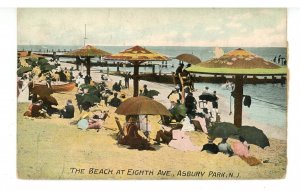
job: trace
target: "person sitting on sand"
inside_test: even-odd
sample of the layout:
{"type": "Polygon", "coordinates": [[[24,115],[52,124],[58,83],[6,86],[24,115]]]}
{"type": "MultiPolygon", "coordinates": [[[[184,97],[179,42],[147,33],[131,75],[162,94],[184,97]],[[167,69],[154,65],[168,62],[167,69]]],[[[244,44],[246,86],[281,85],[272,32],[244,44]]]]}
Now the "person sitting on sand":
{"type": "Polygon", "coordinates": [[[49,118],[49,117],[46,112],[47,111],[43,109],[43,101],[41,100],[39,100],[35,103],[33,103],[29,105],[28,109],[24,114],[24,116],[33,117],[38,117],[49,118]]]}
{"type": "Polygon", "coordinates": [[[118,95],[118,93],[114,93],[114,97],[110,100],[109,105],[113,107],[117,107],[115,108],[120,107],[118,106],[122,103],[121,100],[117,97],[118,95]]]}
{"type": "Polygon", "coordinates": [[[222,140],[218,145],[219,152],[221,152],[226,155],[229,155],[230,158],[233,154],[233,152],[229,143],[227,143],[227,139],[229,138],[222,138],[222,140]]]}
{"type": "Polygon", "coordinates": [[[197,102],[195,98],[193,97],[193,93],[189,92],[187,96],[185,98],[185,106],[187,110],[186,112],[187,116],[191,119],[195,117],[195,115],[197,107],[197,102]]]}
{"type": "Polygon", "coordinates": [[[88,119],[88,125],[87,129],[97,129],[98,132],[100,128],[104,125],[105,119],[104,120],[99,117],[101,116],[97,115],[92,116],[94,117],[88,119]]]}
{"type": "Polygon", "coordinates": [[[130,147],[130,149],[147,150],[154,150],[150,145],[150,144],[146,138],[144,138],[138,133],[139,129],[137,125],[137,121],[138,121],[137,117],[131,116],[125,126],[124,129],[125,136],[121,138],[118,142],[120,144],[125,145],[129,145],[130,147]]]}
{"type": "Polygon", "coordinates": [[[204,147],[202,148],[201,152],[205,150],[208,152],[206,153],[216,154],[220,151],[219,150],[218,146],[214,143],[213,144],[214,138],[208,137],[208,143],[202,146],[204,147]]]}
{"type": "Polygon", "coordinates": [[[65,109],[60,110],[60,119],[61,117],[65,118],[69,118],[69,119],[74,117],[74,109],[75,111],[73,104],[72,105],[72,100],[69,99],[66,104],[65,109]]]}
{"type": "Polygon", "coordinates": [[[148,121],[148,116],[146,115],[139,115],[139,127],[140,129],[147,138],[149,139],[149,138],[151,131],[151,125],[148,121]]]}
{"type": "Polygon", "coordinates": [[[121,91],[121,87],[119,83],[118,85],[118,82],[115,82],[113,86],[112,85],[112,90],[115,91],[120,92],[121,91]]]}
{"type": "Polygon", "coordinates": [[[106,77],[103,73],[101,76],[101,80],[107,81],[108,80],[107,75],[106,77]]]}
{"type": "Polygon", "coordinates": [[[232,149],[235,155],[237,155],[243,157],[248,157],[250,156],[249,149],[250,147],[246,141],[242,136],[239,136],[239,141],[233,143],[232,145],[232,149]]]}
{"type": "Polygon", "coordinates": [[[173,139],[172,135],[172,131],[173,129],[169,127],[162,125],[161,128],[161,130],[157,131],[156,136],[154,140],[156,142],[155,145],[160,145],[160,143],[169,144],[172,139],[173,139]]]}

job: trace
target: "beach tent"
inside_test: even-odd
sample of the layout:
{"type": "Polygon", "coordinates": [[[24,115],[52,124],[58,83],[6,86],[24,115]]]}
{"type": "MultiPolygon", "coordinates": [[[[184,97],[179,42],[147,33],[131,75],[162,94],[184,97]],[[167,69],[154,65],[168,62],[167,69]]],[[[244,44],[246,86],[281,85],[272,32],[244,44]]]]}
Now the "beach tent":
{"type": "Polygon", "coordinates": [[[139,65],[144,62],[147,61],[166,61],[170,59],[166,56],[156,52],[143,48],[139,46],[134,46],[119,53],[108,56],[105,57],[106,60],[117,60],[128,61],[134,65],[133,81],[134,83],[134,97],[138,96],[139,86],[139,65]]]}
{"type": "Polygon", "coordinates": [[[181,54],[175,57],[175,58],[179,60],[180,61],[186,62],[190,64],[197,64],[201,62],[201,59],[196,56],[192,54],[181,54]]]}
{"type": "Polygon", "coordinates": [[[240,48],[239,49],[233,50],[225,54],[219,58],[214,58],[210,60],[194,65],[187,69],[190,73],[211,74],[218,75],[233,75],[235,80],[234,101],[234,124],[238,127],[242,127],[242,111],[243,89],[243,82],[244,76],[250,75],[263,76],[268,76],[279,75],[283,76],[287,74],[287,67],[281,67],[254,54],[250,52],[240,48]]]}
{"type": "Polygon", "coordinates": [[[90,75],[90,60],[93,56],[94,57],[100,56],[101,57],[110,55],[111,54],[107,52],[90,45],[87,45],[79,49],[65,53],[66,56],[84,57],[86,58],[86,60],[87,75],[90,75]]]}

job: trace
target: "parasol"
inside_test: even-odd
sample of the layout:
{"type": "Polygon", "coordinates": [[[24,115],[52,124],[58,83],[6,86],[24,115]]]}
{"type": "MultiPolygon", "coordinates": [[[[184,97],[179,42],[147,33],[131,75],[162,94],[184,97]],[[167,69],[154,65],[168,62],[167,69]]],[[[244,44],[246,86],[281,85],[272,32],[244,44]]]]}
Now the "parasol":
{"type": "Polygon", "coordinates": [[[237,134],[237,128],[234,124],[226,122],[221,122],[219,123],[214,123],[211,130],[209,131],[209,135],[213,136],[211,137],[227,138],[235,134],[237,134]]]}
{"type": "Polygon", "coordinates": [[[196,64],[201,62],[200,58],[199,58],[196,56],[192,54],[181,54],[175,57],[175,58],[181,61],[186,62],[190,64],[196,64]]]}
{"type": "Polygon", "coordinates": [[[19,76],[23,76],[21,75],[32,70],[32,67],[23,67],[21,66],[17,71],[17,75],[19,76]]]}
{"type": "Polygon", "coordinates": [[[253,126],[242,126],[242,127],[238,129],[238,134],[244,138],[249,144],[253,144],[258,146],[262,148],[265,148],[266,146],[270,146],[270,145],[269,141],[267,137],[262,130],[259,129],[253,126]]]}
{"type": "Polygon", "coordinates": [[[126,99],[124,102],[122,102],[115,112],[118,114],[123,115],[160,115],[171,116],[171,114],[164,105],[154,100],[147,97],[141,96],[137,96],[139,97],[134,97],[126,99]]]}
{"type": "Polygon", "coordinates": [[[57,98],[52,97],[54,96],[48,95],[43,95],[45,96],[40,96],[40,99],[44,101],[43,102],[46,104],[53,105],[58,105],[58,103],[56,99],[57,98]]]}

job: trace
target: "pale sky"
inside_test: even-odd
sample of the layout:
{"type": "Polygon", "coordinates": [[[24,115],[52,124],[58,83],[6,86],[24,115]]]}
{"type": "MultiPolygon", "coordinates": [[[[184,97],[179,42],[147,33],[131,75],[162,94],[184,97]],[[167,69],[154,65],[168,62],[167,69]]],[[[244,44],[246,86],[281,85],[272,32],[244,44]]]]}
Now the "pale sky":
{"type": "Polygon", "coordinates": [[[87,39],[86,44],[102,46],[118,45],[123,46],[132,46],[136,45],[147,46],[219,46],[223,47],[227,46],[242,47],[287,47],[287,9],[200,9],[196,8],[184,9],[107,9],[42,9],[36,8],[34,9],[18,9],[17,24],[18,34],[17,41],[19,45],[74,45],[78,46],[83,45],[84,31],[84,25],[86,24],[87,39]]]}

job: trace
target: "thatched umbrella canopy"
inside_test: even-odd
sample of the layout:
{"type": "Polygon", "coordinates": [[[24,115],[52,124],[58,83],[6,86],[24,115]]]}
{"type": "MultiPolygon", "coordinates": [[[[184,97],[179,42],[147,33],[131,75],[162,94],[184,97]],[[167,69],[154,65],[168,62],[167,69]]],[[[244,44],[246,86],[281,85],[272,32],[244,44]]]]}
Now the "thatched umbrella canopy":
{"type": "Polygon", "coordinates": [[[28,59],[30,59],[37,60],[41,58],[44,58],[44,56],[39,55],[35,54],[30,51],[18,51],[17,54],[18,60],[21,66],[28,67],[29,67],[29,64],[25,61],[28,59]]]}
{"type": "Polygon", "coordinates": [[[31,58],[35,59],[44,58],[44,56],[39,55],[35,54],[30,51],[18,51],[17,56],[20,58],[24,58],[26,59],[31,58]]]}
{"type": "Polygon", "coordinates": [[[219,58],[215,58],[192,66],[186,70],[192,73],[213,74],[231,75],[235,75],[235,88],[234,93],[235,97],[234,104],[234,123],[237,127],[241,127],[242,123],[242,111],[243,89],[243,79],[244,75],[255,75],[264,76],[283,75],[287,75],[287,68],[278,66],[271,62],[267,61],[260,57],[248,51],[239,48],[235,50],[229,52],[225,54],[219,58]]]}
{"type": "Polygon", "coordinates": [[[118,60],[127,61],[131,62],[134,66],[133,83],[134,81],[134,97],[138,96],[139,84],[138,85],[139,75],[139,65],[144,62],[147,61],[166,61],[170,59],[168,57],[156,52],[143,48],[139,46],[134,46],[119,53],[115,54],[105,57],[106,60],[118,60]]]}
{"type": "Polygon", "coordinates": [[[100,57],[111,55],[111,54],[107,52],[90,45],[87,45],[79,49],[65,53],[65,55],[70,56],[81,57],[85,57],[86,59],[87,76],[88,75],[90,75],[90,59],[93,57],[102,56],[100,57]]]}
{"type": "Polygon", "coordinates": [[[181,54],[175,57],[175,58],[181,61],[186,62],[190,64],[196,64],[201,62],[201,59],[196,56],[192,54],[181,54]]]}

